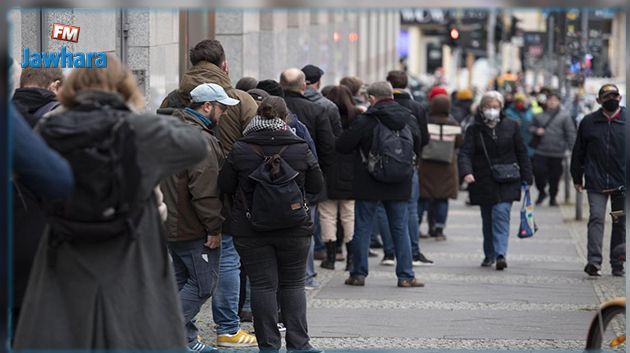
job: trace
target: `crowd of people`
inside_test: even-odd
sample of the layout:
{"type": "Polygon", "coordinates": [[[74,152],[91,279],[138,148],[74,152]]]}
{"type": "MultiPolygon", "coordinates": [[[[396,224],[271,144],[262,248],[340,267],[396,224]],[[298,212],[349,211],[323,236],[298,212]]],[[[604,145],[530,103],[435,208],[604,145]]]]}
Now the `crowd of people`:
{"type": "MultiPolygon", "coordinates": [[[[441,86],[430,87],[427,106],[414,100],[408,89],[407,72],[392,70],[383,80],[365,84],[358,77],[344,77],[338,84],[322,87],[323,70],[315,65],[285,69],[277,80],[243,77],[232,87],[227,57],[219,40],[203,40],[190,50],[191,66],[182,77],[179,88],[169,93],[156,113],[145,112],[145,101],[130,70],[111,54],[106,68],[74,68],[65,78],[59,69],[25,69],[13,96],[14,139],[17,147],[14,168],[15,289],[13,346],[17,349],[186,349],[193,352],[217,352],[199,338],[196,317],[209,299],[219,347],[258,347],[261,352],[279,352],[284,332],[288,352],[323,352],[311,345],[308,332],[305,289],[317,288],[316,260],[322,270],[334,270],[337,262],[345,262],[346,286],[365,286],[373,247],[383,247],[382,265],[395,267],[398,288],[425,287],[413,267],[434,265],[420,245],[427,239],[446,241],[449,200],[457,199],[460,190],[468,190],[468,204],[480,206],[484,256],[480,266],[506,270],[511,208],[521,197],[523,183],[538,188],[537,205],[558,206],[557,194],[565,156],[572,150],[571,175],[577,191],[587,190],[590,208],[587,274],[601,276],[603,226],[607,201],[623,195],[625,156],[624,126],[626,115],[617,86],[603,85],[597,100],[603,106],[576,124],[558,92],[546,88],[530,94],[462,89],[451,93],[441,86]],[[239,323],[253,320],[255,335],[242,330],[239,323]],[[425,218],[428,232],[420,231],[425,218]]],[[[626,241],[623,217],[613,224],[611,248],[626,241]]],[[[611,257],[612,275],[624,276],[623,264],[611,257]]]]}

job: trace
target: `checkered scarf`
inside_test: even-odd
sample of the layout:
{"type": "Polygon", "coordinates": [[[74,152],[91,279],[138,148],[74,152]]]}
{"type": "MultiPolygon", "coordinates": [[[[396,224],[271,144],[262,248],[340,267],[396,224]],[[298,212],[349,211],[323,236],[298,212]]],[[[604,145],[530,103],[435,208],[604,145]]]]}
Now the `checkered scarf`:
{"type": "Polygon", "coordinates": [[[244,130],[242,135],[246,136],[255,132],[264,131],[284,131],[288,129],[287,125],[281,118],[267,119],[263,118],[257,115],[251,121],[244,130]]]}

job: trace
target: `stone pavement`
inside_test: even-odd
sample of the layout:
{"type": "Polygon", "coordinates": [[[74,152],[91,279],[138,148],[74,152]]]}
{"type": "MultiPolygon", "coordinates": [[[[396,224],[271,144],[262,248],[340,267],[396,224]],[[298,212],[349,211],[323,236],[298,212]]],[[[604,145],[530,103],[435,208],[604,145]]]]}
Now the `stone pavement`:
{"type": "MultiPolygon", "coordinates": [[[[314,346],[326,348],[505,349],[583,349],[587,329],[595,310],[602,301],[625,294],[625,280],[611,276],[609,266],[605,263],[602,278],[591,279],[584,273],[586,241],[586,222],[573,221],[574,208],[570,206],[555,208],[544,206],[537,208],[536,219],[540,231],[531,239],[516,238],[520,204],[515,203],[513,207],[507,269],[502,272],[479,266],[483,258],[480,212],[478,207],[464,206],[465,193],[460,193],[460,200],[452,201],[446,231],[448,241],[421,240],[422,253],[436,262],[434,266],[415,268],[417,277],[426,282],[425,288],[397,288],[394,268],[380,265],[380,258],[370,258],[370,271],[365,287],[352,287],[342,284],[347,275],[340,262],[334,272],[317,267],[321,288],[307,292],[309,329],[314,346]]],[[[199,317],[200,325],[206,337],[212,338],[210,312],[206,307],[199,317]]],[[[604,244],[610,243],[608,233],[604,244]]],[[[589,210],[585,207],[585,219],[589,210]]]]}

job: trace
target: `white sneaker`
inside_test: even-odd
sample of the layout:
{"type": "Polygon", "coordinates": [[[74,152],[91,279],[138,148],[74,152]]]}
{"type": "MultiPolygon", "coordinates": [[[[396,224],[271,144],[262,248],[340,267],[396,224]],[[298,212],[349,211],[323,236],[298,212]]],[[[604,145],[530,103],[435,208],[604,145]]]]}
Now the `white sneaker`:
{"type": "Polygon", "coordinates": [[[384,256],[382,260],[381,261],[381,265],[386,266],[393,266],[395,265],[395,261],[394,257],[384,256]]]}

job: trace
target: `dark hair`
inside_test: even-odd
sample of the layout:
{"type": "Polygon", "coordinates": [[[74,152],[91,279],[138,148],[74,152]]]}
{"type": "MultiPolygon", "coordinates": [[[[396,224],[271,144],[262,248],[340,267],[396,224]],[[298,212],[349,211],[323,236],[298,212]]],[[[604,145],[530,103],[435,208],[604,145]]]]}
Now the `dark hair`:
{"type": "Polygon", "coordinates": [[[408,85],[408,78],[407,74],[403,71],[397,70],[393,70],[388,73],[386,80],[392,84],[393,88],[403,89],[407,87],[408,85]]]}
{"type": "Polygon", "coordinates": [[[360,112],[359,108],[355,104],[350,90],[348,87],[341,85],[337,86],[333,86],[325,96],[335,104],[339,110],[340,115],[343,128],[346,129],[348,128],[350,124],[360,112]]]}
{"type": "Polygon", "coordinates": [[[46,89],[52,83],[58,80],[61,81],[63,80],[63,74],[61,68],[38,68],[28,67],[22,70],[20,78],[20,87],[33,86],[46,89]]]}
{"type": "Polygon", "coordinates": [[[225,61],[225,53],[223,48],[221,44],[218,40],[203,40],[195,45],[195,47],[190,50],[189,54],[192,65],[195,65],[201,61],[206,61],[213,64],[217,66],[221,66],[225,61]]]}
{"type": "Polygon", "coordinates": [[[275,96],[269,96],[263,100],[258,108],[257,113],[261,118],[268,119],[272,119],[279,118],[285,121],[288,114],[288,109],[285,102],[283,98],[275,96]]]}
{"type": "Polygon", "coordinates": [[[270,79],[266,80],[259,81],[256,87],[257,88],[267,92],[268,93],[273,96],[284,97],[284,91],[283,89],[277,81],[270,79]]]}
{"type": "Polygon", "coordinates": [[[241,90],[246,91],[246,92],[257,87],[258,81],[256,78],[252,77],[242,77],[236,84],[235,88],[241,90]]]}
{"type": "Polygon", "coordinates": [[[320,89],[321,94],[325,96],[329,93],[332,88],[337,87],[334,85],[327,85],[320,89]]]}
{"type": "Polygon", "coordinates": [[[353,97],[359,95],[359,92],[363,85],[363,83],[359,78],[355,77],[345,77],[341,79],[340,84],[345,86],[349,88],[352,93],[353,97]]]}

